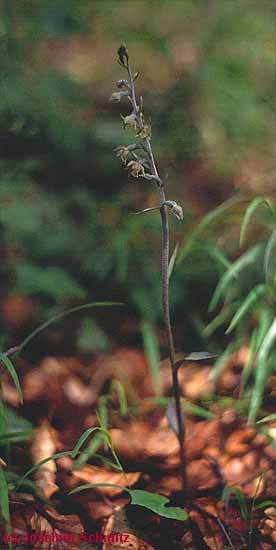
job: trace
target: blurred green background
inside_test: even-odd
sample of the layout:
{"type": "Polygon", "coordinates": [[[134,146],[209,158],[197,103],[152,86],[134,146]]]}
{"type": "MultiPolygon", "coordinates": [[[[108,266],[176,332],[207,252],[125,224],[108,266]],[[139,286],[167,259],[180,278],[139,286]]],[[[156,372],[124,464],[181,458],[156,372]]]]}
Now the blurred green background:
{"type": "MultiPolygon", "coordinates": [[[[123,129],[120,114],[129,114],[129,104],[112,104],[108,100],[118,79],[125,76],[115,54],[122,41],[127,44],[134,69],[139,71],[137,90],[144,98],[144,112],[152,127],[152,142],[160,173],[166,180],[168,198],[176,200],[184,208],[184,223],[171,219],[173,247],[177,241],[183,247],[192,230],[205,214],[238,191],[246,197],[258,194],[275,195],[272,173],[272,145],[274,138],[274,15],[272,2],[205,0],[161,1],[3,0],[1,8],[0,33],[1,56],[0,129],[1,313],[2,346],[12,345],[38,323],[64,308],[94,300],[120,300],[127,305],[121,310],[81,315],[49,333],[51,352],[103,351],[111,344],[140,343],[140,321],[147,320],[159,329],[161,344],[163,339],[160,297],[160,221],[158,213],[131,217],[130,212],[155,205],[157,198],[154,186],[142,179],[130,179],[113,151],[116,146],[129,143],[132,136],[123,129]]],[[[188,350],[205,343],[204,328],[209,321],[208,304],[220,272],[220,264],[210,250],[214,241],[231,255],[236,246],[238,210],[234,209],[217,228],[215,236],[204,235],[205,247],[195,247],[177,264],[172,280],[172,306],[178,348],[188,350]]],[[[213,346],[223,345],[220,333],[213,346]]]]}

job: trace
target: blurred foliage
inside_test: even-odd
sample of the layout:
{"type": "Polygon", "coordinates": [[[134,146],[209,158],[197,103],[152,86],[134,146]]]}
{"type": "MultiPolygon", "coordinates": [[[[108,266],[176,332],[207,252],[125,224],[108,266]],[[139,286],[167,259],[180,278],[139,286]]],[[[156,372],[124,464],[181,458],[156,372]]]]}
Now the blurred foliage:
{"type": "MultiPolygon", "coordinates": [[[[160,228],[158,213],[142,216],[129,216],[129,212],[156,204],[155,189],[149,184],[128,180],[113,152],[114,147],[128,142],[129,136],[121,128],[119,113],[128,114],[127,106],[108,104],[108,98],[122,72],[116,61],[116,51],[121,42],[127,42],[135,67],[140,73],[136,88],[144,97],[145,111],[153,126],[153,145],[162,175],[168,178],[168,193],[184,207],[184,226],[172,221],[173,237],[182,244],[197,218],[230,194],[239,185],[252,192],[264,187],[270,193],[271,147],[273,128],[273,80],[274,46],[272,5],[244,0],[228,2],[219,1],[153,2],[62,0],[54,3],[50,0],[2,0],[0,26],[1,77],[0,94],[0,219],[2,239],[2,298],[10,294],[29,295],[46,309],[63,308],[65,304],[97,299],[113,299],[125,301],[134,315],[154,323],[160,322],[161,317],[159,268],[160,228]]],[[[194,250],[185,261],[178,264],[172,279],[172,305],[179,328],[178,345],[182,343],[182,329],[198,343],[204,338],[203,328],[207,321],[207,305],[217,279],[217,261],[206,252],[194,250]]],[[[89,348],[89,332],[97,329],[85,319],[79,333],[79,345],[82,350],[89,348]]],[[[97,348],[107,346],[103,337],[97,348]]]]}

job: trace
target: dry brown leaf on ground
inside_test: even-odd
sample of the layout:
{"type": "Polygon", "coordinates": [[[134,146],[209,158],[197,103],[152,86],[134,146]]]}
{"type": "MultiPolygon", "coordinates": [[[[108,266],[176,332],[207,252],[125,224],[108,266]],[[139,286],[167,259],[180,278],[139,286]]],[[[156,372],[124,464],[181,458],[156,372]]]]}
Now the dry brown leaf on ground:
{"type": "MultiPolygon", "coordinates": [[[[88,483],[93,484],[97,484],[102,483],[118,485],[130,487],[136,484],[142,474],[139,472],[133,472],[129,473],[109,471],[103,468],[94,465],[86,464],[79,469],[72,471],[71,475],[66,481],[68,488],[71,490],[79,485],[88,483]]],[[[95,489],[102,494],[110,496],[114,496],[122,493],[123,489],[112,487],[99,487],[95,489]]],[[[68,457],[64,457],[58,460],[59,466],[68,471],[71,471],[73,464],[73,460],[68,457]]]]}
{"type": "Polygon", "coordinates": [[[96,392],[100,394],[102,386],[108,381],[114,379],[119,380],[122,384],[126,392],[128,399],[132,401],[136,401],[138,397],[143,398],[153,396],[154,394],[150,372],[145,357],[144,353],[136,349],[126,348],[120,348],[111,355],[99,359],[94,365],[94,372],[91,378],[91,383],[96,392]]]}
{"type": "Polygon", "coordinates": [[[78,516],[74,515],[60,515],[53,509],[46,509],[41,513],[35,512],[30,519],[30,527],[35,537],[32,549],[35,550],[79,550],[80,546],[80,535],[84,530],[82,525],[78,516]]]}
{"type": "MultiPolygon", "coordinates": [[[[49,457],[55,453],[58,445],[58,439],[56,431],[52,428],[46,419],[39,428],[35,432],[34,438],[31,447],[31,455],[34,465],[49,457]]],[[[34,476],[37,484],[43,492],[46,497],[49,498],[59,489],[55,483],[56,477],[56,464],[54,460],[49,460],[35,471],[34,476]]]]}

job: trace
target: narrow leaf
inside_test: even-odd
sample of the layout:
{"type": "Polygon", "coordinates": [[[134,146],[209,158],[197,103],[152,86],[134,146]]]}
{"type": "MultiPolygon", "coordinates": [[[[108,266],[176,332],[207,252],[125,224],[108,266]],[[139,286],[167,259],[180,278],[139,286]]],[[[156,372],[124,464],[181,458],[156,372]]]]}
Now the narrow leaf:
{"type": "Polygon", "coordinates": [[[224,215],[226,211],[236,204],[242,201],[243,199],[241,196],[237,195],[230,198],[206,215],[202,221],[198,224],[196,228],[191,234],[186,241],[180,252],[178,261],[181,261],[191,250],[196,242],[203,233],[205,233],[212,223],[219,219],[224,215]]]}
{"type": "Polygon", "coordinates": [[[264,270],[266,281],[268,282],[272,280],[276,269],[276,230],[275,228],[272,232],[267,244],[266,247],[264,255],[264,270]]]}
{"type": "Polygon", "coordinates": [[[268,377],[269,371],[269,367],[268,356],[271,349],[275,341],[276,337],[276,318],[275,318],[262,343],[258,354],[257,361],[256,371],[255,376],[255,382],[250,403],[248,418],[248,424],[254,423],[261,403],[266,382],[268,377]]]}
{"type": "Polygon", "coordinates": [[[0,359],[4,364],[8,371],[14,383],[18,393],[20,400],[21,403],[23,403],[23,396],[18,376],[14,366],[13,365],[10,359],[4,353],[0,352],[0,359]]]}
{"type": "Polygon", "coordinates": [[[149,322],[144,322],[142,326],[142,332],[144,347],[145,352],[148,364],[150,369],[156,397],[161,395],[160,363],[160,357],[158,341],[153,327],[149,322]]]}
{"type": "Polygon", "coordinates": [[[260,243],[251,248],[235,261],[234,261],[229,269],[225,273],[221,278],[216,288],[211,301],[209,308],[209,310],[213,310],[216,307],[219,300],[231,281],[235,278],[237,278],[240,272],[249,265],[257,261],[261,250],[260,243]]]}
{"type": "Polygon", "coordinates": [[[232,487],[227,487],[223,490],[222,497],[222,501],[226,502],[228,506],[231,495],[233,494],[237,497],[239,504],[241,512],[241,514],[244,520],[248,520],[249,518],[249,514],[246,503],[245,497],[240,488],[236,486],[230,486],[232,487]]]}
{"type": "Polygon", "coordinates": [[[175,265],[175,263],[177,256],[179,248],[179,243],[176,243],[174,250],[169,262],[168,270],[168,274],[169,280],[171,276],[175,265]]]}
{"type": "Polygon", "coordinates": [[[262,205],[268,205],[268,201],[263,197],[257,197],[253,199],[253,200],[249,205],[246,210],[242,224],[240,234],[240,240],[239,242],[240,246],[243,244],[247,228],[252,217],[256,210],[262,205]]]}
{"type": "Polygon", "coordinates": [[[144,213],[146,213],[157,210],[160,210],[160,206],[155,206],[157,207],[152,207],[146,208],[140,211],[135,212],[131,212],[128,214],[133,215],[140,215],[144,213]]]}
{"type": "Polygon", "coordinates": [[[2,514],[4,520],[8,528],[9,530],[10,528],[10,518],[9,499],[8,486],[6,478],[3,470],[0,466],[0,507],[2,514]]]}
{"type": "Polygon", "coordinates": [[[188,355],[185,357],[185,361],[209,361],[209,360],[217,357],[217,355],[215,354],[210,353],[207,351],[200,351],[196,352],[193,352],[188,355]]]}
{"type": "Polygon", "coordinates": [[[269,422],[274,421],[276,420],[276,413],[275,413],[268,415],[261,419],[256,422],[256,424],[260,424],[269,422]]]}
{"type": "Polygon", "coordinates": [[[248,295],[244,301],[238,309],[231,322],[227,330],[226,329],[226,334],[229,334],[237,325],[250,310],[262,296],[264,296],[266,292],[266,285],[261,284],[253,288],[248,295]]]}
{"type": "Polygon", "coordinates": [[[26,337],[19,347],[19,351],[22,351],[27,345],[35,336],[53,323],[73,313],[86,309],[97,307],[105,307],[122,306],[125,304],[118,302],[91,302],[86,304],[85,304],[71,308],[60,313],[54,316],[50,319],[46,321],[34,330],[31,334],[26,337]]]}
{"type": "Polygon", "coordinates": [[[269,507],[275,507],[276,509],[276,501],[268,500],[266,500],[257,505],[255,507],[254,505],[254,510],[257,510],[269,507]]]}

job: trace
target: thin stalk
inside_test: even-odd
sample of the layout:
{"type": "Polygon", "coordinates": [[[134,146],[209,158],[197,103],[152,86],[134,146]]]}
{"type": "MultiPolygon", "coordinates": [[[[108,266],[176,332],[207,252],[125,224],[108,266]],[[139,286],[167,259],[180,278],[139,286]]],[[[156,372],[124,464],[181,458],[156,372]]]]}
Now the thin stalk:
{"type": "MultiPolygon", "coordinates": [[[[185,429],[181,407],[181,392],[178,377],[178,371],[175,365],[175,348],[170,313],[169,282],[169,268],[170,238],[168,212],[168,208],[165,204],[166,196],[164,184],[159,176],[152,150],[150,139],[146,136],[142,141],[150,163],[151,170],[151,174],[156,177],[157,186],[159,191],[160,203],[160,210],[162,225],[162,240],[161,263],[162,293],[162,300],[164,323],[169,354],[172,376],[174,397],[178,427],[178,434],[180,457],[182,490],[186,491],[186,466],[185,443],[185,429]]],[[[144,124],[142,115],[136,99],[135,86],[132,70],[127,57],[127,62],[125,66],[127,70],[129,79],[130,96],[129,98],[136,116],[138,129],[142,129],[144,124]]]]}

